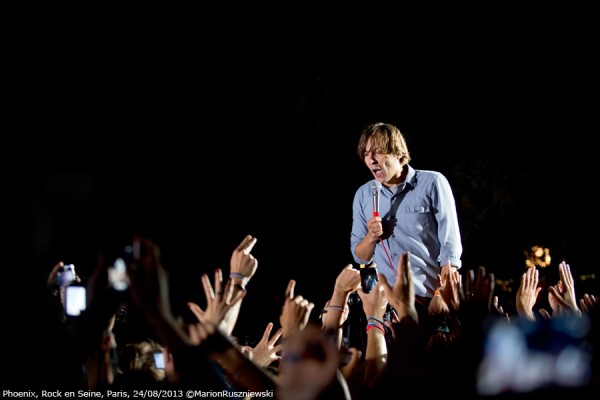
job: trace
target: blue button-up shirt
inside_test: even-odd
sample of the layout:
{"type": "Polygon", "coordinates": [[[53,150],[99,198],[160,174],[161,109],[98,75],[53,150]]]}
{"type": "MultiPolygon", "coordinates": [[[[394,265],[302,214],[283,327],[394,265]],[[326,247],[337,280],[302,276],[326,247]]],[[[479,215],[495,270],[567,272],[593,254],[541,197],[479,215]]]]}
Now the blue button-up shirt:
{"type": "Polygon", "coordinates": [[[455,201],[451,188],[447,179],[439,172],[423,170],[416,170],[409,166],[405,183],[393,188],[382,186],[379,195],[379,209],[384,231],[381,241],[377,243],[372,260],[361,260],[355,254],[356,247],[368,233],[367,222],[373,215],[373,199],[372,180],[359,187],[355,194],[353,204],[353,216],[351,238],[351,250],[354,260],[361,265],[375,262],[379,272],[385,275],[391,286],[395,283],[399,259],[402,253],[409,252],[416,296],[432,297],[437,285],[437,275],[448,261],[457,268],[461,267],[462,246],[455,201]]]}

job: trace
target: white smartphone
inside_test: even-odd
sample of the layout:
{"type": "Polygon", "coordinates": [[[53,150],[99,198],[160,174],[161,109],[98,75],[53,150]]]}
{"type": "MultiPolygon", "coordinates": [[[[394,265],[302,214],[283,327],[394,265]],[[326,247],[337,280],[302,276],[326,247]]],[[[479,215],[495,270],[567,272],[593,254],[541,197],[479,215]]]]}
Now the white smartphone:
{"type": "Polygon", "coordinates": [[[56,280],[59,287],[66,287],[75,281],[77,277],[76,275],[75,268],[74,264],[67,264],[58,270],[56,277],[56,280]]]}
{"type": "Polygon", "coordinates": [[[158,369],[165,369],[165,365],[164,354],[162,351],[155,351],[153,355],[154,355],[154,359],[155,367],[158,369]]]}
{"type": "Polygon", "coordinates": [[[128,289],[129,285],[129,281],[128,276],[126,270],[126,266],[124,258],[117,258],[112,266],[108,269],[109,277],[109,281],[113,289],[120,291],[124,291],[128,289]]]}
{"type": "Polygon", "coordinates": [[[79,316],[86,308],[86,290],[85,286],[71,285],[65,288],[65,311],[68,316],[79,316]]]}

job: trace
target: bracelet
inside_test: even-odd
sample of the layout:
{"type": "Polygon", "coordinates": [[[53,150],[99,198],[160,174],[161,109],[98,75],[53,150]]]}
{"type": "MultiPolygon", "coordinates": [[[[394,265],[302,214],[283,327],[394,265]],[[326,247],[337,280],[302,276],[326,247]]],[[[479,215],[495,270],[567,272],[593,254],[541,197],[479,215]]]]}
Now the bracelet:
{"type": "Polygon", "coordinates": [[[348,306],[341,306],[331,305],[327,305],[320,311],[319,318],[322,319],[324,313],[325,314],[330,310],[328,309],[338,310],[344,312],[349,312],[349,310],[348,306]]]}
{"type": "Polygon", "coordinates": [[[366,330],[367,335],[369,331],[369,330],[373,328],[377,328],[378,329],[383,333],[385,334],[385,329],[380,326],[376,324],[368,324],[366,330]]]}
{"type": "Polygon", "coordinates": [[[434,297],[437,296],[441,296],[440,290],[438,289],[437,288],[434,292],[434,297]]]}
{"type": "Polygon", "coordinates": [[[379,329],[383,332],[385,333],[385,326],[376,322],[369,322],[367,325],[366,329],[367,333],[369,329],[374,328],[374,327],[379,329]]]}
{"type": "Polygon", "coordinates": [[[327,305],[329,306],[325,307],[325,310],[333,309],[337,310],[346,311],[348,310],[348,307],[346,306],[341,306],[331,305],[327,305]]]}
{"type": "Polygon", "coordinates": [[[240,273],[232,272],[229,277],[232,278],[238,278],[242,280],[242,286],[244,289],[250,279],[246,276],[240,273]]]}
{"type": "Polygon", "coordinates": [[[380,318],[375,316],[369,316],[367,319],[367,321],[373,320],[383,325],[384,325],[384,323],[383,319],[380,318]]]}

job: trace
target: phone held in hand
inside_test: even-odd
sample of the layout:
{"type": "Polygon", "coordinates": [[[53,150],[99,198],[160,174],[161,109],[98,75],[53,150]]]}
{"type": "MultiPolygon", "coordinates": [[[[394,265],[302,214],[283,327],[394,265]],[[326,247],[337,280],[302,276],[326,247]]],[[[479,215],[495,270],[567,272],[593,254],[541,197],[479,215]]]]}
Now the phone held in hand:
{"type": "Polygon", "coordinates": [[[86,287],[82,285],[76,284],[71,284],[65,288],[65,311],[66,315],[72,317],[79,316],[81,312],[85,310],[87,305],[86,298],[86,287]]]}
{"type": "Polygon", "coordinates": [[[77,277],[74,264],[66,264],[57,271],[56,278],[56,282],[59,287],[66,287],[76,281],[77,277]]]}
{"type": "Polygon", "coordinates": [[[108,270],[109,278],[109,282],[112,288],[117,291],[124,291],[128,289],[129,285],[129,279],[126,270],[126,262],[124,258],[119,257],[115,260],[113,264],[108,270]]]}
{"type": "Polygon", "coordinates": [[[165,360],[163,351],[156,351],[153,353],[155,368],[160,369],[165,369],[165,360]]]}
{"type": "Polygon", "coordinates": [[[124,292],[128,290],[130,282],[126,267],[134,260],[134,254],[140,254],[139,246],[139,242],[132,241],[134,243],[129,243],[120,248],[118,253],[114,259],[113,263],[108,268],[108,275],[110,287],[118,292],[124,292]]]}
{"type": "Polygon", "coordinates": [[[369,293],[372,291],[378,280],[378,271],[376,267],[368,267],[361,263],[360,270],[362,292],[369,293]]]}

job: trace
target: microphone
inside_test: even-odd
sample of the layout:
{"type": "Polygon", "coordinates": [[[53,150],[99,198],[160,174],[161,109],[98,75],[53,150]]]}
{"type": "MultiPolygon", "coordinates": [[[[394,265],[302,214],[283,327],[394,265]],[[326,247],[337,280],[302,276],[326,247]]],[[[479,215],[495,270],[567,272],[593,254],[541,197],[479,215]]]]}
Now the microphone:
{"type": "Polygon", "coordinates": [[[379,214],[379,193],[381,189],[382,185],[379,181],[373,181],[371,185],[371,187],[373,198],[373,216],[378,218],[379,214]]]}

